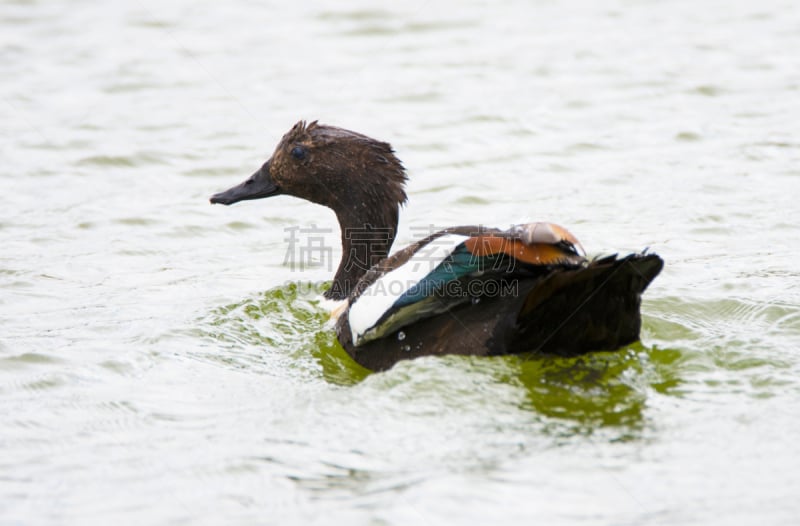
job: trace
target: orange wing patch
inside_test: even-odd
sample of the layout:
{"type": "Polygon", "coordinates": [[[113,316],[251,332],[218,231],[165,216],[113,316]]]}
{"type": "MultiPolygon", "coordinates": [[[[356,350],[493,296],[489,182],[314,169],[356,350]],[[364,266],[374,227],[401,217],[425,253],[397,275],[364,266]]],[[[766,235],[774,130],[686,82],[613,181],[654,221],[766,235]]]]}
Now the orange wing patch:
{"type": "Polygon", "coordinates": [[[466,247],[474,256],[487,256],[500,253],[504,253],[526,263],[532,264],[543,265],[560,263],[574,258],[574,254],[570,254],[554,245],[539,243],[526,245],[519,240],[490,236],[472,237],[464,242],[466,247]]]}
{"type": "Polygon", "coordinates": [[[504,253],[526,263],[540,265],[556,264],[567,262],[576,263],[582,261],[583,257],[557,244],[564,241],[583,251],[577,239],[565,229],[557,225],[546,223],[532,223],[516,227],[516,233],[519,237],[500,236],[492,234],[472,237],[464,242],[466,247],[474,256],[486,256],[504,253]]]}
{"type": "Polygon", "coordinates": [[[566,229],[556,224],[539,222],[537,223],[530,223],[516,226],[511,230],[526,244],[542,243],[549,244],[557,244],[560,242],[566,242],[572,244],[577,250],[585,255],[585,251],[576,237],[566,229]]]}

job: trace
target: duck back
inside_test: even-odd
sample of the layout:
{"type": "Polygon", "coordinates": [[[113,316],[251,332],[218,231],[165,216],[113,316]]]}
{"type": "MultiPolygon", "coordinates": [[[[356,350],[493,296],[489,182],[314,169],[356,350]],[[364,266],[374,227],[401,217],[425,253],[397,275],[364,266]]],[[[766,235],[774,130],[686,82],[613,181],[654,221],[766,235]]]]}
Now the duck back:
{"type": "Polygon", "coordinates": [[[657,255],[634,254],[621,259],[613,256],[589,262],[580,254],[576,238],[556,225],[535,223],[503,231],[473,227],[457,227],[440,232],[402,250],[368,272],[349,299],[350,306],[337,321],[337,335],[344,348],[358,363],[373,370],[386,370],[400,360],[429,355],[459,354],[483,356],[534,351],[564,355],[573,355],[595,350],[612,350],[637,340],[641,323],[639,311],[642,293],[664,264],[657,255]],[[416,270],[424,261],[429,265],[426,271],[416,270]]]}

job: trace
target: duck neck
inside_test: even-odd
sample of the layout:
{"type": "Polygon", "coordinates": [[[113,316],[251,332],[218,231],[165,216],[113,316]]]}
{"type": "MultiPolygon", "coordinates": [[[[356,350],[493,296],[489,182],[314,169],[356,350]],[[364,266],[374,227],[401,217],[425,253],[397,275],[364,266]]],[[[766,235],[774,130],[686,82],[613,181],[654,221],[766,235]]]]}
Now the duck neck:
{"type": "Polygon", "coordinates": [[[363,202],[351,209],[336,211],[337,218],[341,229],[342,257],[330,289],[324,294],[327,299],[340,300],[347,298],[360,278],[375,264],[387,257],[396,235],[400,205],[396,204],[390,207],[369,207],[363,202]]]}

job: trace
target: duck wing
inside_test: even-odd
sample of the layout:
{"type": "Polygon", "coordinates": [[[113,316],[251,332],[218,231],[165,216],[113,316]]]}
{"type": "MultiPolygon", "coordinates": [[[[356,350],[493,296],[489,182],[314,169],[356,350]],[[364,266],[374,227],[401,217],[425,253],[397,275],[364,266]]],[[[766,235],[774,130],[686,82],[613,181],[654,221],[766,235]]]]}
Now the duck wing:
{"type": "Polygon", "coordinates": [[[479,227],[456,227],[438,232],[401,251],[374,268],[362,279],[349,299],[349,322],[353,342],[357,346],[386,335],[423,318],[440,314],[466,302],[479,302],[483,297],[507,293],[516,295],[516,291],[508,290],[516,277],[528,278],[545,274],[554,267],[576,268],[586,263],[576,238],[560,227],[543,222],[517,226],[507,231],[492,230],[479,227]]]}
{"type": "MultiPolygon", "coordinates": [[[[394,254],[369,271],[359,283],[348,300],[349,308],[338,320],[337,331],[341,343],[356,360],[373,369],[387,368],[399,359],[425,354],[461,353],[466,354],[496,354],[508,352],[508,331],[517,329],[505,325],[516,323],[528,297],[536,283],[543,282],[553,273],[584,270],[590,266],[577,239],[563,228],[547,223],[532,223],[514,227],[506,231],[467,226],[450,228],[436,233],[394,254]],[[496,334],[499,326],[505,327],[502,335],[496,334]]],[[[537,311],[532,303],[525,313],[537,311]]],[[[555,283],[546,282],[556,291],[555,283]]]]}

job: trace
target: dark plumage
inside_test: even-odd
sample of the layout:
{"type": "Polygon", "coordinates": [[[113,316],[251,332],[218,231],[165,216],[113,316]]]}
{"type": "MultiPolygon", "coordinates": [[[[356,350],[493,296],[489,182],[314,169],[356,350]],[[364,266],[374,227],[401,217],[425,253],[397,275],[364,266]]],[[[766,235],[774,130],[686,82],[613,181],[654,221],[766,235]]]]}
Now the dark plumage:
{"type": "Polygon", "coordinates": [[[576,238],[559,226],[537,222],[503,231],[481,227],[455,227],[436,233],[388,257],[396,232],[400,206],[406,201],[404,169],[389,144],[341,128],[299,121],[282,139],[271,158],[244,183],[213,196],[210,202],[226,204],[276,195],[291,195],[329,207],[336,213],[341,229],[343,256],[326,297],[347,302],[336,324],[337,335],[345,350],[359,363],[373,370],[385,370],[401,359],[444,354],[493,355],[531,351],[573,355],[590,351],[615,349],[639,339],[641,294],[664,266],[657,254],[634,254],[621,258],[613,256],[588,262],[576,238]],[[401,291],[389,293],[382,285],[402,283],[401,291]],[[430,269],[417,269],[422,261],[429,261],[430,269]],[[424,251],[437,255],[425,260],[424,251]]]}
{"type": "Polygon", "coordinates": [[[324,295],[330,299],[345,299],[360,277],[369,268],[387,256],[396,235],[400,205],[407,201],[404,186],[407,179],[403,166],[395,156],[390,145],[345,129],[301,121],[296,124],[282,138],[271,157],[246,182],[211,197],[211,202],[229,205],[242,200],[255,199],[280,195],[291,195],[331,208],[336,214],[340,225],[343,254],[349,255],[349,260],[342,258],[331,287],[324,295]],[[298,159],[291,152],[298,147],[304,150],[303,159],[298,159]]]}

